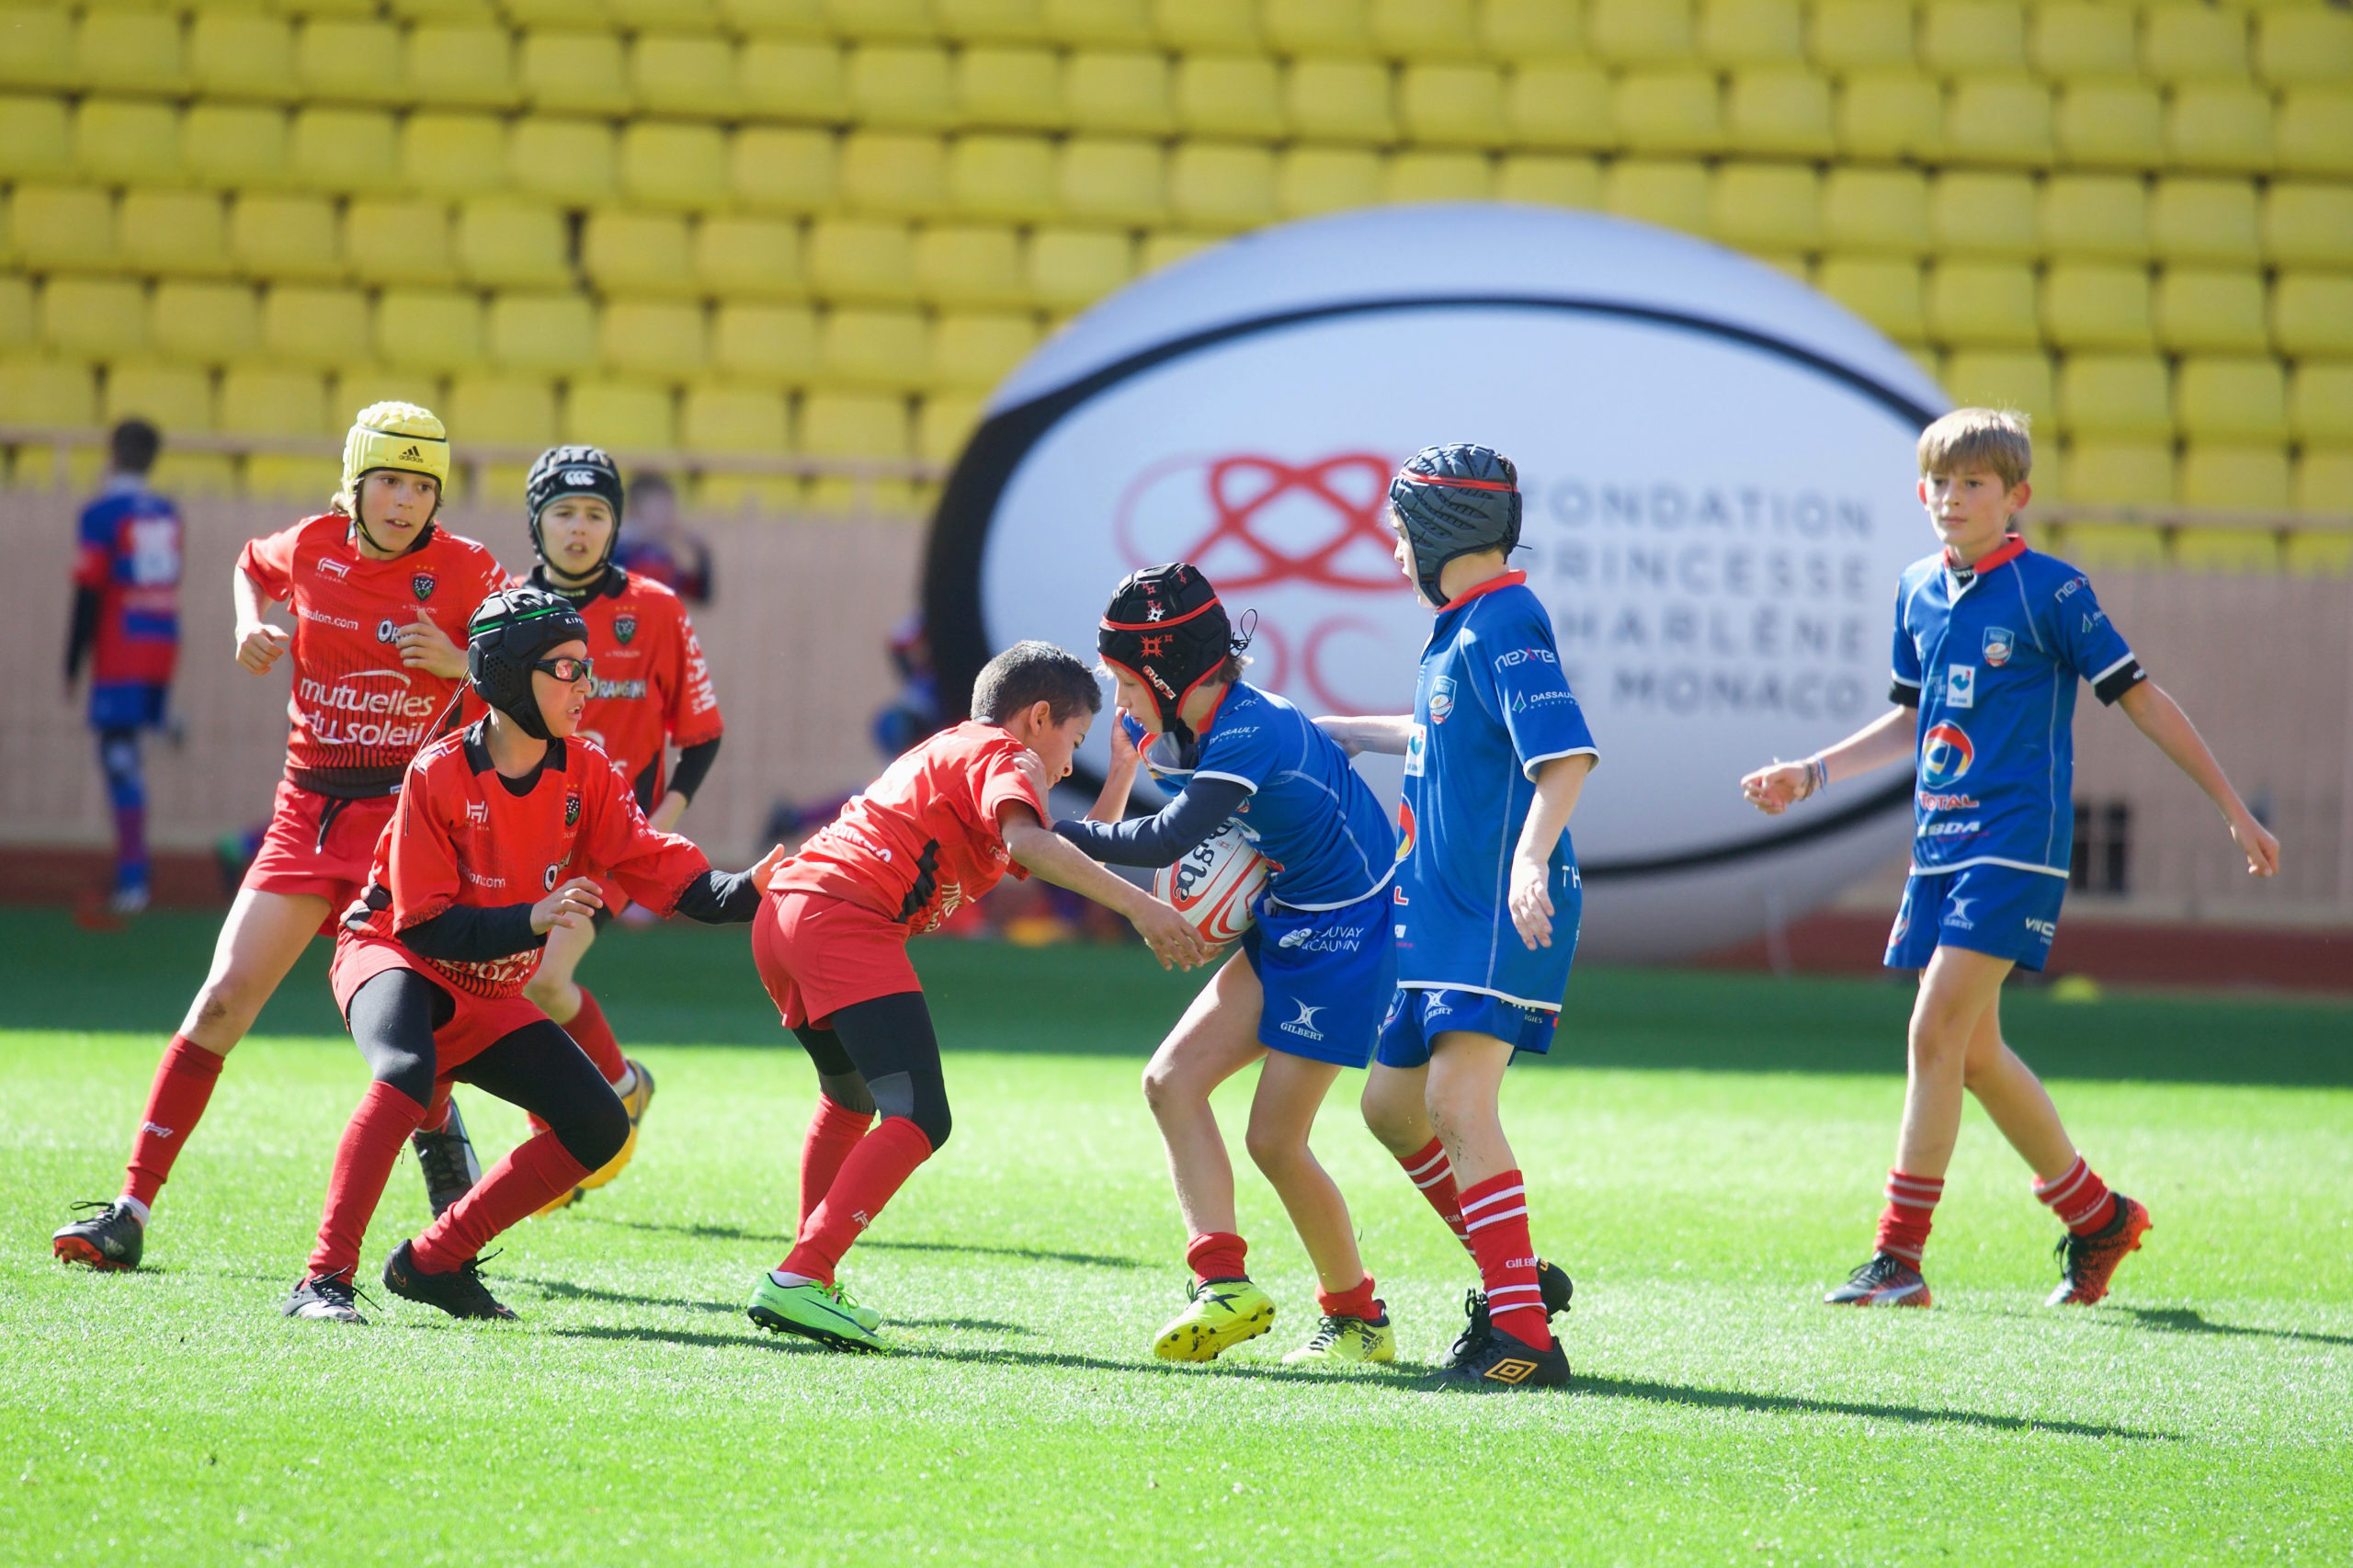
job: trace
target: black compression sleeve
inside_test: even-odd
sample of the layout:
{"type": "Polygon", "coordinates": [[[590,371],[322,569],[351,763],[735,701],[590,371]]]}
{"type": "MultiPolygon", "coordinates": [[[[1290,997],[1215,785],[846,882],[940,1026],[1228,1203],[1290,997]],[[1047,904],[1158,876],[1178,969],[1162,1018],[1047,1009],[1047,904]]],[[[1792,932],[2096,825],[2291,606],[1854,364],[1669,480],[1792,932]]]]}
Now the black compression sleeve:
{"type": "Polygon", "coordinates": [[[1891,680],[1890,700],[1897,705],[1916,710],[1922,706],[1922,689],[1919,686],[1898,680],[1891,680]]]}
{"type": "Polygon", "coordinates": [[[544,947],[546,937],[530,929],[531,903],[494,907],[453,905],[434,917],[402,929],[399,939],[414,951],[425,957],[454,962],[489,961],[544,947]]]}
{"type": "Polygon", "coordinates": [[[686,886],[674,911],[703,924],[741,924],[754,919],[759,905],[760,892],[749,870],[730,873],[709,869],[686,886]]]}
{"type": "Polygon", "coordinates": [[[1069,819],[1055,824],[1054,831],[1097,861],[1128,866],[1158,867],[1169,865],[1215,833],[1251,792],[1245,785],[1225,778],[1196,779],[1156,815],[1110,824],[1069,819]]]}
{"type": "Polygon", "coordinates": [[[691,801],[703,783],[720,750],[722,737],[714,737],[708,741],[681,749],[676,769],[667,787],[691,801]]]}
{"type": "Polygon", "coordinates": [[[64,670],[67,684],[71,686],[96,641],[100,620],[102,600],[97,590],[78,584],[74,589],[64,670]]]}

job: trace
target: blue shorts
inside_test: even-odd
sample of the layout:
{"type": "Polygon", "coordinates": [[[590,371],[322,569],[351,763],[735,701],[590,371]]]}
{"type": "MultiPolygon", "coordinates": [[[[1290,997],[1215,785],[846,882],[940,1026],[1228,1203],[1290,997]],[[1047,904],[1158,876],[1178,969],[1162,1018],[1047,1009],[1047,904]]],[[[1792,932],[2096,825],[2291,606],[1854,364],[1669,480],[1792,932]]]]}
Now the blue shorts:
{"type": "Polygon", "coordinates": [[[1953,947],[2015,960],[2021,968],[2039,971],[2045,966],[2068,881],[2064,877],[1997,866],[1975,866],[1959,871],[1911,875],[1891,934],[1883,962],[1891,969],[1924,969],[1937,947],[1953,947]]]}
{"type": "Polygon", "coordinates": [[[1385,886],[1379,893],[1336,910],[1303,912],[1267,896],[1257,906],[1255,924],[1240,937],[1241,948],[1265,994],[1257,1039],[1269,1049],[1345,1067],[1363,1068],[1370,1063],[1381,1028],[1381,1010],[1395,984],[1396,961],[1389,913],[1390,892],[1385,886]]]}
{"type": "Polygon", "coordinates": [[[1384,1066],[1410,1069],[1425,1066],[1431,1057],[1431,1040],[1439,1033],[1461,1030],[1483,1033],[1510,1043],[1516,1053],[1547,1053],[1558,1018],[1558,1011],[1522,1006],[1487,994],[1456,989],[1415,988],[1396,990],[1381,1032],[1376,1059],[1384,1066]]]}
{"type": "Polygon", "coordinates": [[[89,695],[88,723],[96,731],[150,729],[161,726],[165,721],[167,686],[142,682],[94,683],[89,695]]]}

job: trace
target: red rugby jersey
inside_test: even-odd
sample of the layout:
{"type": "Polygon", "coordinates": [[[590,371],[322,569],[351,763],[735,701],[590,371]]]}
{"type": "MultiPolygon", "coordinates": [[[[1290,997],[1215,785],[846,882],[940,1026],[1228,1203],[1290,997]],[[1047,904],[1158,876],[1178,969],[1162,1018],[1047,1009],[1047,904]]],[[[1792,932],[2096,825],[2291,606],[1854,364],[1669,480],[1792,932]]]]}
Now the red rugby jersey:
{"type": "Polygon", "coordinates": [[[432,619],[462,649],[469,620],[484,597],[509,582],[508,574],[483,545],[433,526],[418,545],[391,562],[369,559],[358,551],[348,517],[330,512],[244,545],[237,565],[270,599],[290,604],[293,617],[288,777],[299,786],[333,793],[392,789],[463,682],[405,667],[392,641],[398,628],[422,618],[432,619]]]}
{"type": "Polygon", "coordinates": [[[1045,807],[1017,766],[1029,748],[999,726],[968,721],[942,732],[900,756],[866,791],[851,799],[835,821],[816,832],[771,880],[771,889],[820,892],[878,912],[916,934],[934,929],[961,905],[984,895],[1008,870],[1018,879],[1028,872],[1013,863],[997,826],[998,809],[1010,801],[1026,802],[1046,821],[1045,807]]]}
{"type": "MultiPolygon", "coordinates": [[[[667,777],[669,746],[690,747],[721,737],[723,724],[706,662],[681,598],[672,589],[643,576],[615,569],[579,608],[586,623],[596,677],[579,733],[597,743],[617,763],[645,801],[659,803],[667,777]]],[[[532,580],[551,592],[559,592],[537,571],[532,580]]]]}
{"type": "MultiPolygon", "coordinates": [[[[439,739],[420,752],[407,768],[397,806],[373,852],[369,881],[391,893],[391,907],[366,915],[364,929],[389,938],[458,904],[491,908],[537,902],[569,877],[593,873],[608,876],[636,901],[668,915],[688,883],[710,867],[704,853],[688,839],[651,829],[622,776],[601,748],[577,739],[551,741],[543,765],[527,780],[506,780],[495,771],[478,724],[439,739]]],[[[422,960],[454,985],[478,996],[517,995],[537,968],[541,955],[535,948],[500,960],[476,962],[422,960]]]]}

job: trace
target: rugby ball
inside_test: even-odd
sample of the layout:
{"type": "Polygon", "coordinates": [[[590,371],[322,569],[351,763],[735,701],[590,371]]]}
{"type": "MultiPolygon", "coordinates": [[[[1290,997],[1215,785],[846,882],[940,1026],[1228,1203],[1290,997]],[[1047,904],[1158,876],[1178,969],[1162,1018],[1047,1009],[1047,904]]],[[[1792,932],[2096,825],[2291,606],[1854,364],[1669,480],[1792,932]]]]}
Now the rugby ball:
{"type": "Polygon", "coordinates": [[[1172,865],[1157,870],[1154,882],[1154,894],[1176,908],[1207,941],[1221,946],[1235,940],[1254,924],[1252,905],[1269,882],[1270,864],[1237,828],[1230,825],[1200,843],[1172,865]]]}

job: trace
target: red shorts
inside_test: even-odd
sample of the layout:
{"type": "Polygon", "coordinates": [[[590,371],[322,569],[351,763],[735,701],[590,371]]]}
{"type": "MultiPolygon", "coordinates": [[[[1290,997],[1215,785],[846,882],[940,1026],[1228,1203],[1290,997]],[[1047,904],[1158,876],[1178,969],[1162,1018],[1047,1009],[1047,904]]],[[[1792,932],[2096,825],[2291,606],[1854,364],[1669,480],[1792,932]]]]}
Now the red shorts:
{"type": "Polygon", "coordinates": [[[347,907],[365,891],[373,850],[398,803],[395,794],[347,801],[301,789],[282,778],[276,790],[271,823],[242,884],[244,889],[287,895],[318,895],[330,901],[327,933],[347,907]]]}
{"type": "Polygon", "coordinates": [[[906,927],[861,906],[825,894],[796,890],[764,894],[751,934],[752,953],[759,973],[787,1028],[826,1027],[840,1008],[887,995],[922,989],[906,953],[906,927]]]}
{"type": "Polygon", "coordinates": [[[353,996],[366,982],[388,971],[404,969],[424,975],[455,1001],[455,1011],[449,1021],[435,1030],[436,1073],[443,1077],[507,1035],[547,1017],[544,1012],[522,996],[482,997],[457,988],[432,971],[430,965],[399,943],[378,937],[356,935],[346,930],[339,936],[330,970],[330,984],[339,1012],[347,1014],[353,996]]]}

